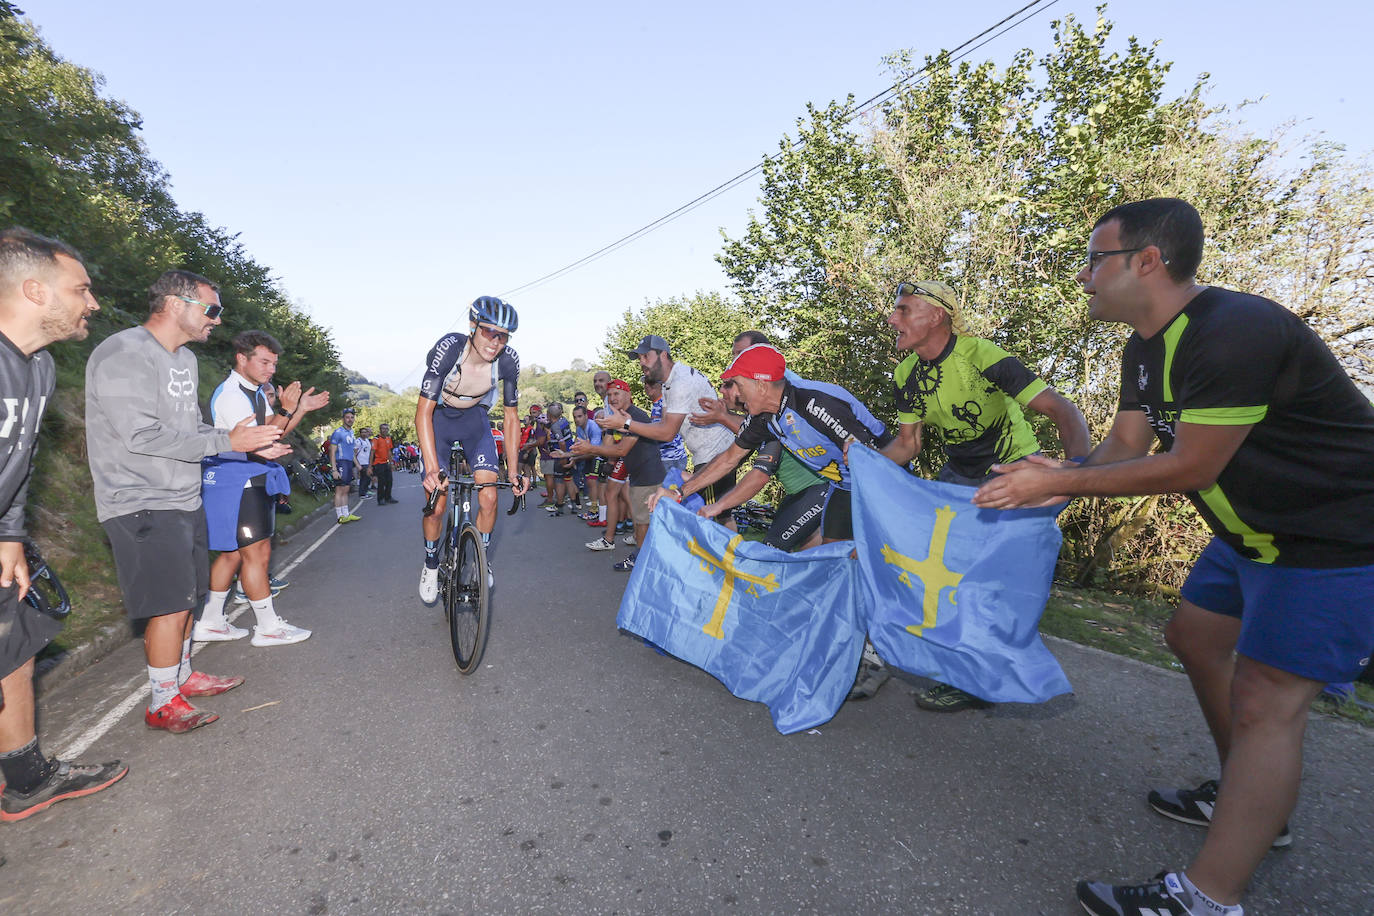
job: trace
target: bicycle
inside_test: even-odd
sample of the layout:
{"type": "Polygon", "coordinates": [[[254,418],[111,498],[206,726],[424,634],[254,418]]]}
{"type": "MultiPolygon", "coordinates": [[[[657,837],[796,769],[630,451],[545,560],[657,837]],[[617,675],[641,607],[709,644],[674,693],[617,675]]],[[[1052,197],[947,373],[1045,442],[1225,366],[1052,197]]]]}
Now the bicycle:
{"type": "Polygon", "coordinates": [[[307,491],[312,494],[319,492],[332,492],[335,485],[334,479],[328,472],[328,461],[317,461],[312,463],[304,463],[298,466],[297,472],[299,481],[307,491]]]}
{"type": "Polygon", "coordinates": [[[774,520],[774,507],[751,500],[734,508],[731,512],[739,530],[744,531],[754,530],[767,532],[771,527],[774,520]]]}
{"type": "MultiPolygon", "coordinates": [[[[435,510],[441,490],[446,485],[448,498],[445,529],[442,536],[439,572],[439,593],[449,627],[452,650],[459,672],[466,675],[478,669],[488,636],[490,609],[490,573],[481,532],[476,527],[475,492],[487,487],[510,488],[512,483],[499,481],[478,484],[469,473],[460,473],[466,462],[461,445],[455,442],[452,447],[447,473],[440,471],[440,486],[430,493],[423,509],[423,516],[431,516],[435,510]]],[[[523,507],[524,497],[515,499],[507,515],[512,515],[523,507]]]]}

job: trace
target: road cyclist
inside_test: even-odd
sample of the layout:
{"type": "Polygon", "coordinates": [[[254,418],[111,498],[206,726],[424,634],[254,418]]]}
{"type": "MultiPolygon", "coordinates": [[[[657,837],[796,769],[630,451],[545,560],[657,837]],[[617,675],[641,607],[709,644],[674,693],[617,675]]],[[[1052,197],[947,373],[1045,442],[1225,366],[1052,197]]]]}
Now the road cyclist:
{"type": "MultiPolygon", "coordinates": [[[[441,470],[448,465],[438,457],[449,454],[455,441],[460,444],[477,488],[478,506],[475,523],[485,553],[496,520],[497,488],[483,485],[497,482],[499,465],[489,415],[500,388],[505,430],[519,429],[517,377],[519,373],[519,355],[506,344],[519,325],[517,311],[509,304],[493,296],[481,296],[470,305],[468,334],[451,332],[440,338],[428,353],[415,416],[415,427],[424,469],[422,483],[428,495],[438,492],[432,511],[422,519],[425,555],[419,586],[420,599],[429,606],[438,601],[440,553],[447,493],[440,489],[441,470]]],[[[507,469],[518,468],[518,443],[514,434],[504,438],[507,469]]],[[[532,481],[520,474],[510,481],[514,497],[524,496],[532,481]]],[[[489,587],[495,582],[489,571],[489,587]]]]}

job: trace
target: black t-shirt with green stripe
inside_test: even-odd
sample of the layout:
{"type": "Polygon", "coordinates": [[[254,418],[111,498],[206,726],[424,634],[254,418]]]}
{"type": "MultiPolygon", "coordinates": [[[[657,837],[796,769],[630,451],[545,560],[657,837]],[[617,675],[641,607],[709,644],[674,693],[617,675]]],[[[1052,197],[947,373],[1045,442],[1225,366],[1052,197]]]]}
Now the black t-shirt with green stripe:
{"type": "Polygon", "coordinates": [[[1167,326],[1148,340],[1132,334],[1123,354],[1120,410],[1142,410],[1165,450],[1172,447],[1176,423],[1254,426],[1212,487],[1187,494],[1217,536],[1252,560],[1283,566],[1325,568],[1374,565],[1374,404],[1359,390],[1324,343],[1300,318],[1276,303],[1257,296],[1211,287],[1198,294],[1167,326]]]}

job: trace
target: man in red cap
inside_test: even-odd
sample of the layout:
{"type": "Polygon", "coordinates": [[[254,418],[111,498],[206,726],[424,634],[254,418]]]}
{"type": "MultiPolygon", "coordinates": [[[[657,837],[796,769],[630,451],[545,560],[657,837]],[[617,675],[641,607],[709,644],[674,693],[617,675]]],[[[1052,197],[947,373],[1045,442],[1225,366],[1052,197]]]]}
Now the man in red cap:
{"type": "Polygon", "coordinates": [[[748,413],[732,445],[687,480],[678,498],[704,489],[736,468],[748,453],[771,441],[778,441],[801,462],[830,483],[822,523],[823,538],[828,541],[852,539],[850,475],[844,452],[854,440],[880,449],[893,440],[883,424],[857,399],[841,386],[791,376],[785,379],[786,361],[780,352],[769,344],[756,344],[741,351],[721,378],[733,380],[748,413]]]}

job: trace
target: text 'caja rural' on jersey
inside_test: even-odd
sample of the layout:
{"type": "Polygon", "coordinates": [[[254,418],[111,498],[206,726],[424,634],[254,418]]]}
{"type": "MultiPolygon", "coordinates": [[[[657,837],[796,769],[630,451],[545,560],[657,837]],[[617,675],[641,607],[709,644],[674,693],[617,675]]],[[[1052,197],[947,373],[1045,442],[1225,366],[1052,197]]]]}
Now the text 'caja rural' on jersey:
{"type": "MultiPolygon", "coordinates": [[[[468,335],[450,332],[438,340],[427,356],[425,373],[420,386],[420,396],[438,402],[440,406],[455,409],[464,409],[479,405],[485,410],[494,406],[499,385],[503,406],[518,406],[518,377],[520,369],[518,353],[507,345],[490,365],[489,384],[473,384],[473,379],[462,379],[463,363],[467,353],[468,335]],[[485,388],[484,393],[473,395],[473,390],[485,388]]],[[[483,383],[488,381],[484,375],[483,383]]]]}
{"type": "Polygon", "coordinates": [[[843,387],[798,377],[785,381],[780,407],[776,413],[750,415],[744,421],[734,443],[747,450],[755,450],[771,439],[776,439],[803,464],[844,491],[851,488],[850,472],[844,457],[844,444],[851,439],[879,449],[893,440],[884,425],[859,401],[843,387]]]}
{"type": "Polygon", "coordinates": [[[909,424],[922,423],[940,437],[951,469],[965,478],[985,477],[994,463],[1010,463],[1042,450],[1021,409],[1049,386],[1016,358],[986,339],[954,335],[937,358],[927,361],[913,353],[899,364],[894,373],[894,395],[900,423],[909,424]]]}
{"type": "Polygon", "coordinates": [[[1133,333],[1124,350],[1120,410],[1142,410],[1164,449],[1172,448],[1177,423],[1253,426],[1212,487],[1188,495],[1218,537],[1253,561],[1291,567],[1332,568],[1374,565],[1374,408],[1319,337],[1296,315],[1269,299],[1210,287],[1197,295],[1167,326],[1147,340],[1133,333]]]}

